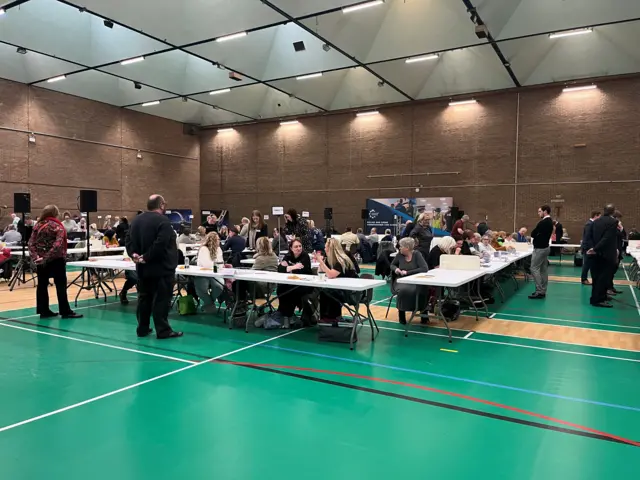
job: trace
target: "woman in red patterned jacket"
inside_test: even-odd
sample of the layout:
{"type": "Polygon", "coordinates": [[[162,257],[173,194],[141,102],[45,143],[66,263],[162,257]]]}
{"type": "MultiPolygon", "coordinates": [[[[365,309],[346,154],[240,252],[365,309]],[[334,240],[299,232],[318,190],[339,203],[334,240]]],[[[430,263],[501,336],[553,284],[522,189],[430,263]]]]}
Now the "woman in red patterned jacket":
{"type": "Polygon", "coordinates": [[[66,267],[67,233],[62,223],[58,218],[60,212],[56,205],[49,205],[44,208],[39,221],[35,226],[29,241],[29,250],[31,258],[36,265],[38,278],[37,293],[37,311],[41,319],[53,317],[59,314],[50,310],[48,291],[49,279],[53,277],[57,293],[60,315],[64,318],[81,318],[82,315],[75,313],[70,307],[67,296],[66,286],[67,282],[66,267]]]}

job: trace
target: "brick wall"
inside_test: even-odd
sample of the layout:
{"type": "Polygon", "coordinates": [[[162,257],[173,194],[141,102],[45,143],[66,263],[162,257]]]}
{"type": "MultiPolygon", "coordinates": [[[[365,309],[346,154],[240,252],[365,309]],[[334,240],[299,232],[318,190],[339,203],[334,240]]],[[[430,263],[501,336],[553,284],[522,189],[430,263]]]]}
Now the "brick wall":
{"type": "Polygon", "coordinates": [[[452,196],[456,205],[470,214],[473,221],[488,216],[491,227],[512,231],[515,226],[535,226],[537,207],[544,202],[560,207],[559,218],[574,240],[580,240],[583,225],[592,208],[601,208],[607,202],[615,202],[624,215],[627,228],[640,225],[640,77],[600,82],[597,90],[562,94],[559,86],[480,95],[476,105],[449,107],[445,101],[426,102],[381,109],[379,116],[357,117],[351,113],[304,118],[299,125],[282,127],[276,122],[237,127],[235,132],[218,134],[214,128],[201,134],[201,206],[206,209],[226,208],[235,222],[255,208],[267,213],[274,204],[310,211],[313,218],[322,222],[323,207],[333,207],[336,228],[361,226],[360,212],[368,198],[425,196],[429,197],[452,196]],[[366,178],[370,175],[400,174],[431,174],[396,177],[366,178]]]}
{"type": "Polygon", "coordinates": [[[147,197],[154,192],[163,194],[171,207],[199,210],[199,137],[184,135],[181,123],[93,101],[8,81],[0,80],[0,205],[8,205],[12,212],[14,192],[31,192],[32,211],[37,214],[46,204],[55,203],[63,210],[77,211],[77,199],[80,189],[94,189],[98,191],[99,213],[90,215],[93,222],[105,214],[134,216],[137,209],[145,209],[147,197]],[[36,132],[36,144],[30,144],[26,133],[6,130],[6,128],[36,132]],[[143,159],[136,159],[137,149],[143,150],[143,159]]]}

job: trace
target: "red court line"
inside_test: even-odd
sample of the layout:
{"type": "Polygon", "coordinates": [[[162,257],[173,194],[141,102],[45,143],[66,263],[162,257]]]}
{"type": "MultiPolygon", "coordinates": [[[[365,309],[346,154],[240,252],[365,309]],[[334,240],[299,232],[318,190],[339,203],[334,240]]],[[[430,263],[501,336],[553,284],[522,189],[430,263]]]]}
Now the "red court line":
{"type": "Polygon", "coordinates": [[[569,426],[583,431],[610,438],[633,446],[640,447],[640,442],[635,441],[559,419],[514,407],[482,399],[461,394],[410,383],[403,382],[349,373],[293,366],[269,364],[263,364],[244,362],[223,361],[222,363],[243,366],[293,370],[333,375],[367,380],[412,388],[442,394],[496,407],[526,415],[554,422],[565,426],[569,426]]]}

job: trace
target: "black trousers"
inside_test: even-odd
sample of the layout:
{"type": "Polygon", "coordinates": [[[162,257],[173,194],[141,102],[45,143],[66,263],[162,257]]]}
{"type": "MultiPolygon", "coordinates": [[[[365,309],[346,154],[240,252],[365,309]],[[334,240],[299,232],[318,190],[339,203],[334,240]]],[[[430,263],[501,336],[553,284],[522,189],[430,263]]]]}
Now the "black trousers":
{"type": "Polygon", "coordinates": [[[592,305],[606,301],[607,291],[610,287],[616,267],[616,262],[599,256],[593,256],[591,265],[592,279],[592,292],[590,302],[592,305]]]}
{"type": "Polygon", "coordinates": [[[121,290],[121,294],[126,295],[129,290],[134,287],[135,287],[138,281],[138,277],[136,273],[137,272],[129,271],[125,271],[125,277],[126,279],[124,284],[121,290]]]}
{"type": "Polygon", "coordinates": [[[296,307],[302,308],[302,298],[311,292],[311,289],[307,287],[296,287],[285,285],[279,285],[277,291],[279,305],[278,306],[278,310],[284,317],[293,317],[296,307]]]}
{"type": "Polygon", "coordinates": [[[137,285],[138,295],[137,316],[138,324],[137,333],[143,335],[148,332],[152,314],[157,336],[163,336],[169,334],[172,330],[168,321],[168,317],[175,279],[175,275],[166,275],[162,276],[150,277],[147,278],[139,277],[137,285]]]}
{"type": "Polygon", "coordinates": [[[66,262],[64,258],[58,258],[37,267],[37,273],[38,281],[36,295],[36,300],[37,304],[36,311],[39,314],[45,314],[50,311],[49,304],[49,297],[48,293],[49,279],[53,278],[56,289],[60,315],[70,314],[72,311],[68,302],[66,284],[67,286],[66,266],[66,262]]]}

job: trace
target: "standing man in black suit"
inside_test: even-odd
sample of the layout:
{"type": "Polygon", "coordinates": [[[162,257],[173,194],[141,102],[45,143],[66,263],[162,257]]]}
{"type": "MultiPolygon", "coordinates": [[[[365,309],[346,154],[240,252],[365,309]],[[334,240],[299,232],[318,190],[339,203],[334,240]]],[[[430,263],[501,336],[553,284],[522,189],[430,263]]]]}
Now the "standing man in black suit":
{"type": "Polygon", "coordinates": [[[543,205],[538,210],[538,214],[541,219],[531,233],[534,250],[532,256],[530,269],[536,286],[535,292],[527,298],[531,299],[544,299],[546,295],[548,280],[548,259],[550,251],[550,241],[554,228],[553,221],[550,216],[551,208],[547,205],[543,205]]]}
{"type": "Polygon", "coordinates": [[[150,321],[152,313],[158,339],[163,339],[179,337],[184,334],[172,330],[168,321],[168,317],[175,279],[175,273],[178,263],[176,235],[165,212],[167,204],[161,195],[152,195],[149,199],[147,205],[147,212],[137,216],[131,224],[126,246],[128,254],[136,264],[138,297],[138,306],[137,310],[138,324],[137,333],[138,337],[145,337],[152,333],[150,326],[150,321]]]}
{"type": "Polygon", "coordinates": [[[593,243],[592,230],[593,222],[599,218],[602,212],[595,210],[591,212],[591,217],[584,226],[581,244],[581,249],[583,257],[583,261],[581,277],[581,283],[584,285],[590,285],[591,283],[588,279],[588,275],[591,268],[591,262],[592,256],[587,255],[587,251],[593,247],[593,243]]]}
{"type": "Polygon", "coordinates": [[[607,205],[604,210],[604,214],[592,223],[593,247],[588,250],[587,255],[592,255],[592,276],[593,280],[592,291],[590,302],[592,306],[611,308],[613,305],[607,301],[607,290],[612,280],[615,271],[618,254],[617,246],[618,240],[618,222],[613,216],[616,208],[612,205],[607,205]]]}

